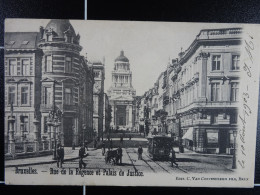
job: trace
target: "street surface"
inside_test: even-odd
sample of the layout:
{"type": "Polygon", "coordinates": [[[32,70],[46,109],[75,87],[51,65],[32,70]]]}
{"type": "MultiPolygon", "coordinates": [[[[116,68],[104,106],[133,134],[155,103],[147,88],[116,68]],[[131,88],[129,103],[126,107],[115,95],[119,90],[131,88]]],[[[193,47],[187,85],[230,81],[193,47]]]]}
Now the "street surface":
{"type": "MultiPolygon", "coordinates": [[[[102,154],[101,149],[91,149],[87,151],[88,156],[84,158],[84,161],[87,165],[86,169],[109,169],[113,171],[118,171],[122,170],[127,172],[128,170],[141,172],[148,173],[167,173],[171,174],[178,173],[225,173],[229,174],[229,173],[233,172],[231,168],[232,164],[232,156],[205,155],[201,154],[189,153],[176,153],[177,162],[179,166],[177,168],[175,165],[171,167],[171,161],[155,161],[150,158],[147,152],[147,148],[145,148],[142,156],[144,160],[138,160],[137,148],[123,148],[122,165],[113,165],[109,163],[107,165],[105,162],[105,158],[102,154]]],[[[45,172],[52,168],[57,168],[56,163],[45,164],[31,165],[31,167],[39,171],[45,172]]],[[[63,168],[79,168],[79,159],[64,162],[63,168]]],[[[14,171],[16,167],[6,168],[6,171],[14,171]]],[[[51,156],[48,157],[51,159],[51,156]]]]}

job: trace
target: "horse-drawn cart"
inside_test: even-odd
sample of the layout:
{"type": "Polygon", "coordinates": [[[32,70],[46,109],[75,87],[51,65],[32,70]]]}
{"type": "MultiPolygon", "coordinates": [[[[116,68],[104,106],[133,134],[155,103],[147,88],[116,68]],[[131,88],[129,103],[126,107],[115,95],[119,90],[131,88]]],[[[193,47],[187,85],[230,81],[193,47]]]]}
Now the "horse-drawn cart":
{"type": "Polygon", "coordinates": [[[105,156],[105,160],[106,164],[109,163],[115,165],[118,163],[119,157],[117,150],[109,150],[111,151],[107,151],[105,156]]]}

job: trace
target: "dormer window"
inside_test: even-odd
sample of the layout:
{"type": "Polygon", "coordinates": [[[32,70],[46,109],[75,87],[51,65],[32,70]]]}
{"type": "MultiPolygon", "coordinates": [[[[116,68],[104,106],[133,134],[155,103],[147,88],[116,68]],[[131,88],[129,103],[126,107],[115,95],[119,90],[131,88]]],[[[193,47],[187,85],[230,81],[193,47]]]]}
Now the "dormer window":
{"type": "Polygon", "coordinates": [[[52,34],[46,34],[47,39],[48,43],[50,41],[52,41],[52,34]]]}
{"type": "Polygon", "coordinates": [[[22,45],[26,45],[30,42],[28,41],[24,41],[23,40],[22,45]]]}
{"type": "Polygon", "coordinates": [[[15,41],[10,41],[6,44],[10,45],[14,45],[15,41]]]}
{"type": "Polygon", "coordinates": [[[72,36],[67,36],[67,42],[70,43],[72,42],[72,36]]]}

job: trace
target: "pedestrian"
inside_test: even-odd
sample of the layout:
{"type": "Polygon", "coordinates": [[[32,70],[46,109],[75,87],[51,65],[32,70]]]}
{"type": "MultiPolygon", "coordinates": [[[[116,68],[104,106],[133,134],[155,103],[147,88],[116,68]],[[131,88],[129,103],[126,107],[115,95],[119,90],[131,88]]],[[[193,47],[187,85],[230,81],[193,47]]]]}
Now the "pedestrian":
{"type": "Polygon", "coordinates": [[[60,168],[58,167],[62,168],[62,164],[64,159],[64,148],[60,145],[62,144],[58,144],[57,149],[57,167],[60,168]]]}
{"type": "Polygon", "coordinates": [[[130,141],[132,137],[130,136],[132,135],[129,135],[129,139],[130,141]]]}
{"type": "Polygon", "coordinates": [[[110,138],[109,147],[109,148],[111,151],[113,147],[112,138],[110,138]]]}
{"type": "Polygon", "coordinates": [[[142,160],[142,159],[143,147],[142,149],[141,145],[139,145],[138,152],[138,160],[142,160]]]}
{"type": "Polygon", "coordinates": [[[123,136],[121,136],[120,138],[120,142],[122,145],[123,141],[123,136]]]}
{"type": "Polygon", "coordinates": [[[117,150],[118,159],[117,160],[117,164],[119,160],[120,164],[122,164],[122,156],[123,156],[122,152],[122,148],[119,146],[117,150]]]}
{"type": "Polygon", "coordinates": [[[94,148],[96,148],[97,143],[97,139],[94,139],[94,148]]]}
{"type": "Polygon", "coordinates": [[[105,144],[106,143],[102,142],[102,154],[104,157],[105,153],[105,144]]]}
{"type": "Polygon", "coordinates": [[[176,162],[176,155],[174,149],[172,149],[171,152],[172,153],[171,160],[171,164],[172,168],[174,163],[175,164],[177,168],[178,166],[178,164],[176,162]]]}
{"type": "Polygon", "coordinates": [[[79,154],[79,168],[81,169],[83,164],[85,170],[86,167],[86,164],[83,160],[85,153],[85,149],[83,145],[80,145],[79,154]]]}

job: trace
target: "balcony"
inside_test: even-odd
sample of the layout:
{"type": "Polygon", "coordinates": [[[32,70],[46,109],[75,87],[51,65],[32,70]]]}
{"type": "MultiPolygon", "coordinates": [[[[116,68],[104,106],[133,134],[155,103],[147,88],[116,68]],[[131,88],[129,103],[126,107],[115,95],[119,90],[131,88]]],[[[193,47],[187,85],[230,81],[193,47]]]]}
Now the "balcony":
{"type": "Polygon", "coordinates": [[[181,113],[186,112],[195,108],[213,108],[211,109],[218,108],[237,108],[238,106],[238,102],[224,101],[210,101],[206,102],[200,101],[196,101],[188,105],[181,108],[177,109],[178,113],[181,113]]]}
{"type": "Polygon", "coordinates": [[[52,110],[53,109],[53,105],[51,104],[41,104],[40,108],[41,112],[48,112],[52,110]]]}

